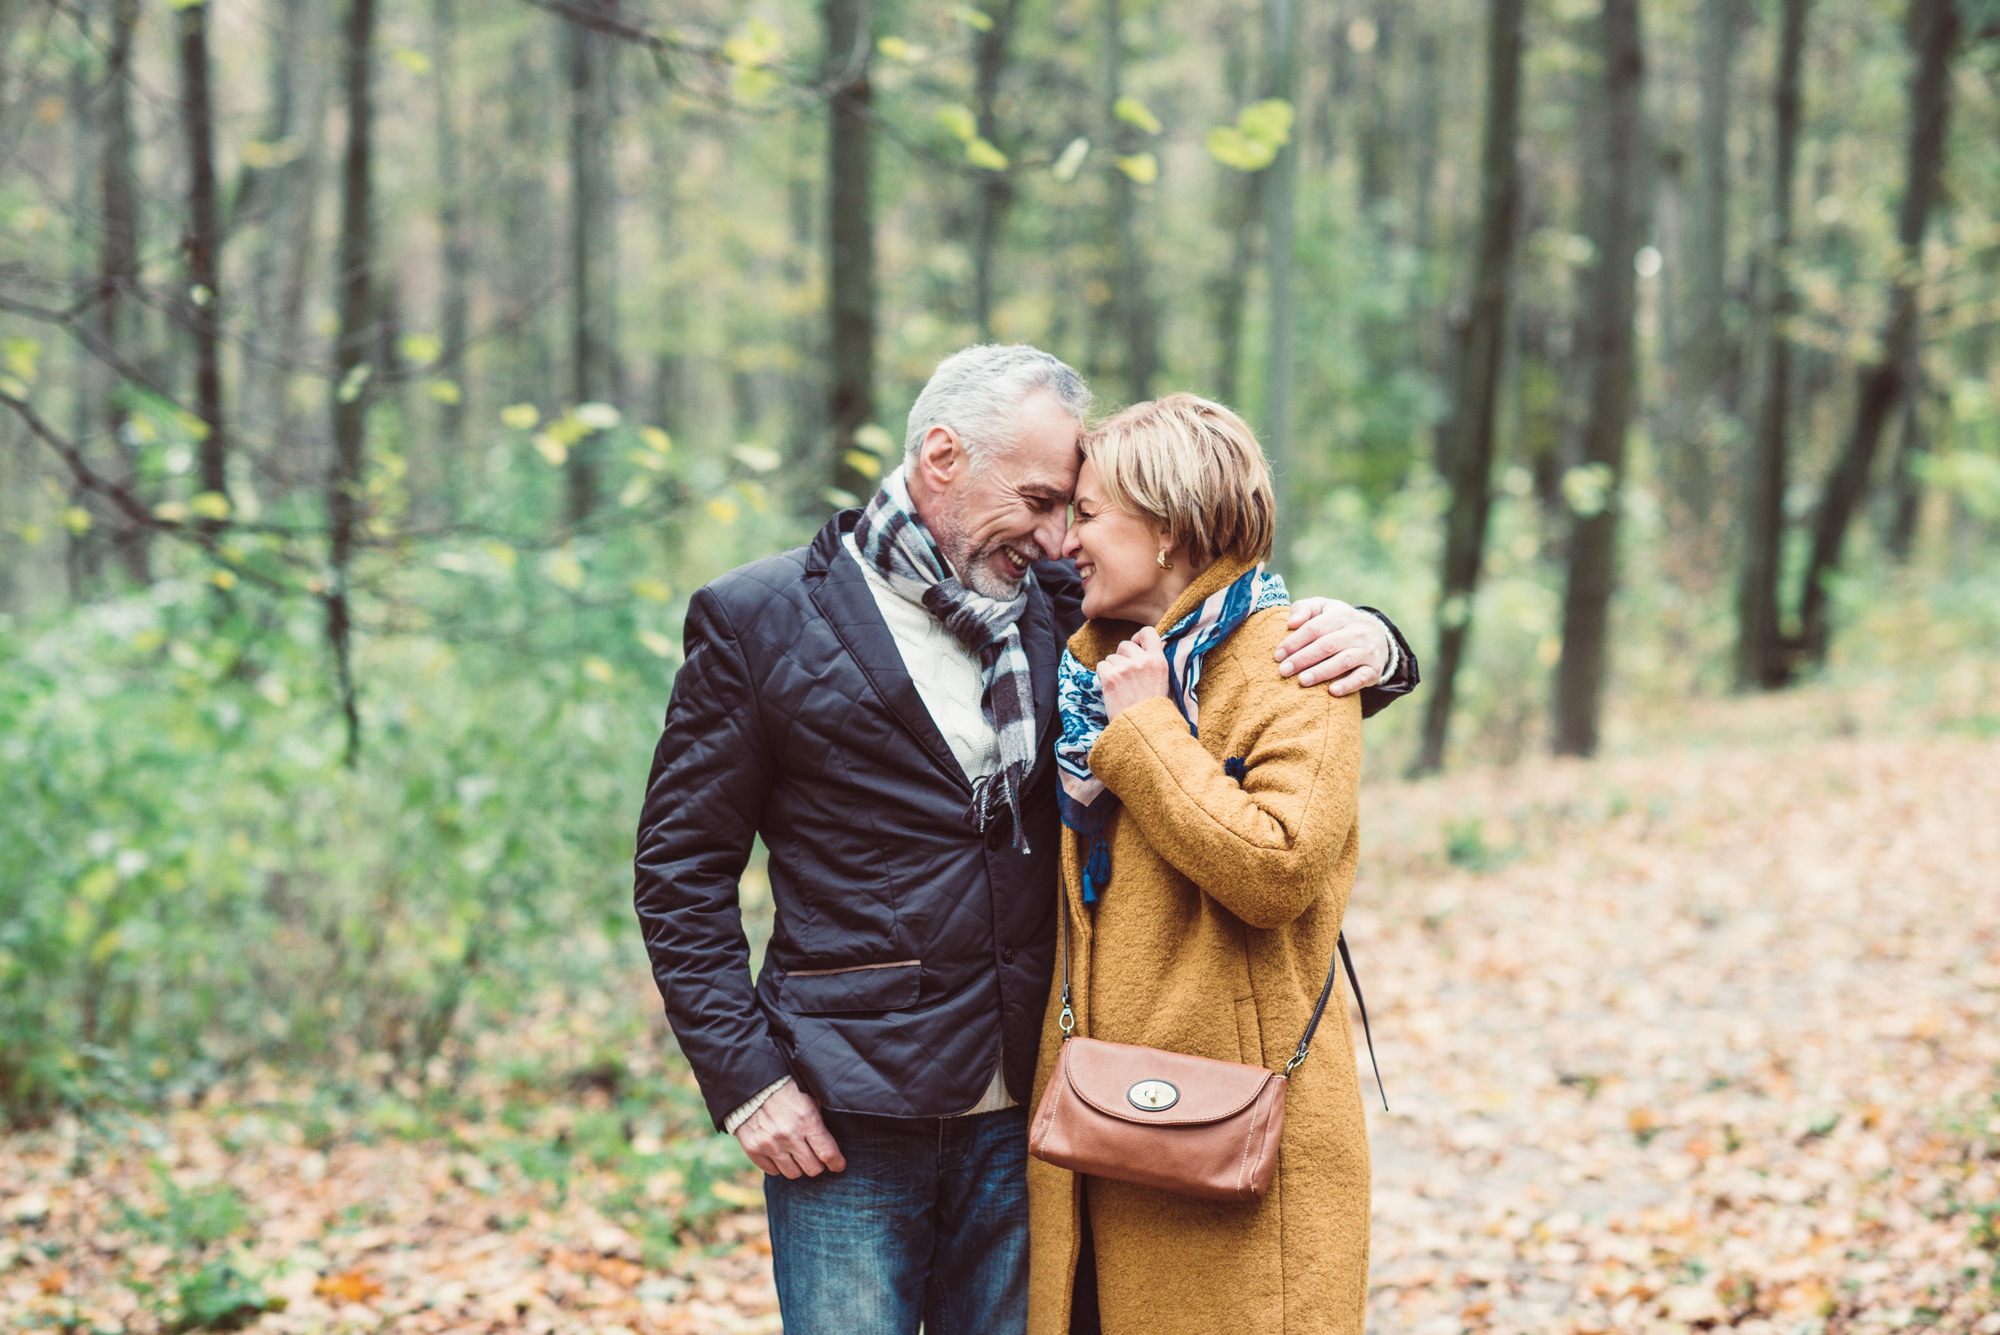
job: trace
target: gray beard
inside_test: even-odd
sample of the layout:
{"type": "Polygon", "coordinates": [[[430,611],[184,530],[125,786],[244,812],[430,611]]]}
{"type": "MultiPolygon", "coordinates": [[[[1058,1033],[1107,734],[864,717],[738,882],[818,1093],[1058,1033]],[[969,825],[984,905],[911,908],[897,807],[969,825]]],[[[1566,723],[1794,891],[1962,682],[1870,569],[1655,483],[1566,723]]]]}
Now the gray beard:
{"type": "Polygon", "coordinates": [[[994,571],[989,558],[999,552],[999,543],[970,551],[966,551],[960,517],[955,508],[948,506],[939,516],[933,536],[940,552],[963,584],[981,596],[1001,601],[1011,600],[1018,595],[1021,579],[1003,580],[994,571]]]}

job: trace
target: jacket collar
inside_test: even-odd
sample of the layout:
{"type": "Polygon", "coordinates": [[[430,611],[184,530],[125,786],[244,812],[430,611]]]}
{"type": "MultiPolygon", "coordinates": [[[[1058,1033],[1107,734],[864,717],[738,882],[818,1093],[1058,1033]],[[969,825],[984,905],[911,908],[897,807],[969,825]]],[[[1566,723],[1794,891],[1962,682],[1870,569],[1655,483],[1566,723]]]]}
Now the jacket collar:
{"type": "MultiPolygon", "coordinates": [[[[971,786],[921,698],[875,600],[873,590],[859,564],[843,551],[843,538],[853,530],[859,511],[837,512],[820,531],[808,549],[806,572],[811,598],[888,709],[921,746],[936,766],[970,794],[971,786]]],[[[1031,686],[1037,721],[1037,756],[1034,771],[1040,771],[1051,753],[1056,699],[1056,665],[1060,647],[1055,639],[1053,603],[1030,576],[1029,599],[1018,623],[1031,670],[1031,686]]]]}

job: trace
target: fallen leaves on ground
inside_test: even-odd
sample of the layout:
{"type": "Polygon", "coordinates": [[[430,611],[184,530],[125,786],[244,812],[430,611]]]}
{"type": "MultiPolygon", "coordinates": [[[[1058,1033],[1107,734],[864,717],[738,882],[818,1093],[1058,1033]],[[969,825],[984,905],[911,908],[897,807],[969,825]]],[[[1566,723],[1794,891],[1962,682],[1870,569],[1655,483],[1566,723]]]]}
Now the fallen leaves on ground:
{"type": "MultiPolygon", "coordinates": [[[[1830,1335],[1898,1329],[2000,1332],[1994,1261],[2000,1179],[2000,742],[1936,738],[1815,741],[1786,749],[1700,750],[1587,764],[1540,764],[1364,790],[1365,862],[1348,917],[1394,1112],[1371,1112],[1375,1181],[1372,1335],[1663,1333],[1731,1329],[1750,1335],[1830,1335]]],[[[276,1332],[593,1332],[597,1335],[735,1335],[779,1330],[766,1231],[750,1172],[708,1186],[721,1209],[662,1254],[629,1231],[631,1202],[679,1190],[666,1172],[644,1181],[577,1156],[558,1184],[519,1171],[494,1123],[465,1123],[443,1136],[310,1137],[273,1096],[246,1091],[232,1105],[95,1131],[76,1121],[0,1141],[0,1327],[159,1331],[175,1284],[253,1276],[270,1304],[255,1329],[276,1332]],[[131,1224],[224,1183],[235,1189],[253,1226],[193,1260],[131,1224]]]]}

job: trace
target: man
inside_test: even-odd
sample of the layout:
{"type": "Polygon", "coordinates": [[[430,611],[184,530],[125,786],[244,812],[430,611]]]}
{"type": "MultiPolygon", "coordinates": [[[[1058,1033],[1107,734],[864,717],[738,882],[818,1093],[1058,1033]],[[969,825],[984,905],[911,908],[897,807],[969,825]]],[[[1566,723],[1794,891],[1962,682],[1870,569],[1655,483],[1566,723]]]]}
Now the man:
{"type": "MultiPolygon", "coordinates": [[[[654,763],[638,837],[635,902],[668,1015],[713,1116],[765,1173],[779,1299],[790,1335],[1018,1332],[1025,1322],[1025,1110],[1053,958],[1058,815],[1053,757],[1056,660],[1081,618],[1075,568],[1049,559],[1061,549],[1089,391],[1071,368],[1032,347],[973,347],[942,362],[910,413],[904,464],[863,511],[837,514],[808,546],[738,568],[691,599],[681,668],[654,763]],[[736,885],[757,836],[767,846],[776,920],[765,966],[752,984],[736,885]]],[[[1375,709],[1416,682],[1415,661],[1387,624],[1364,612],[1314,599],[1298,608],[1279,670],[1357,690],[1398,668],[1363,704],[1375,709]]]]}

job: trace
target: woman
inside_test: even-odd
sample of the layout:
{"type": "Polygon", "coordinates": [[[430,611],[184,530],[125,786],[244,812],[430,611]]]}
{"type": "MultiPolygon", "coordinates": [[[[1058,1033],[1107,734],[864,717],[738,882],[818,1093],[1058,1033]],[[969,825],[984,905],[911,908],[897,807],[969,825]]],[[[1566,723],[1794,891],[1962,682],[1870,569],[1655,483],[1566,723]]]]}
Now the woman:
{"type": "MultiPolygon", "coordinates": [[[[1329,969],[1357,862],[1356,803],[1361,744],[1359,704],[1275,678],[1268,669],[1288,616],[1283,582],[1261,570],[1272,543],[1274,502],[1267,466],[1249,428],[1228,409],[1186,393],[1127,408],[1087,438],[1065,549],[1083,577],[1085,625],[1070,641],[1061,672],[1065,833],[1060,866],[1077,1034],[1280,1070],[1305,1030],[1329,969]]],[[[1362,1332],[1371,1179],[1347,1007],[1334,1002],[1290,1084],[1276,1176],[1261,1201],[1221,1204],[1030,1162],[1030,1333],[1362,1332]]],[[[1061,1046],[1059,991],[1052,994],[1039,1057],[1036,1107],[1061,1046]]]]}

